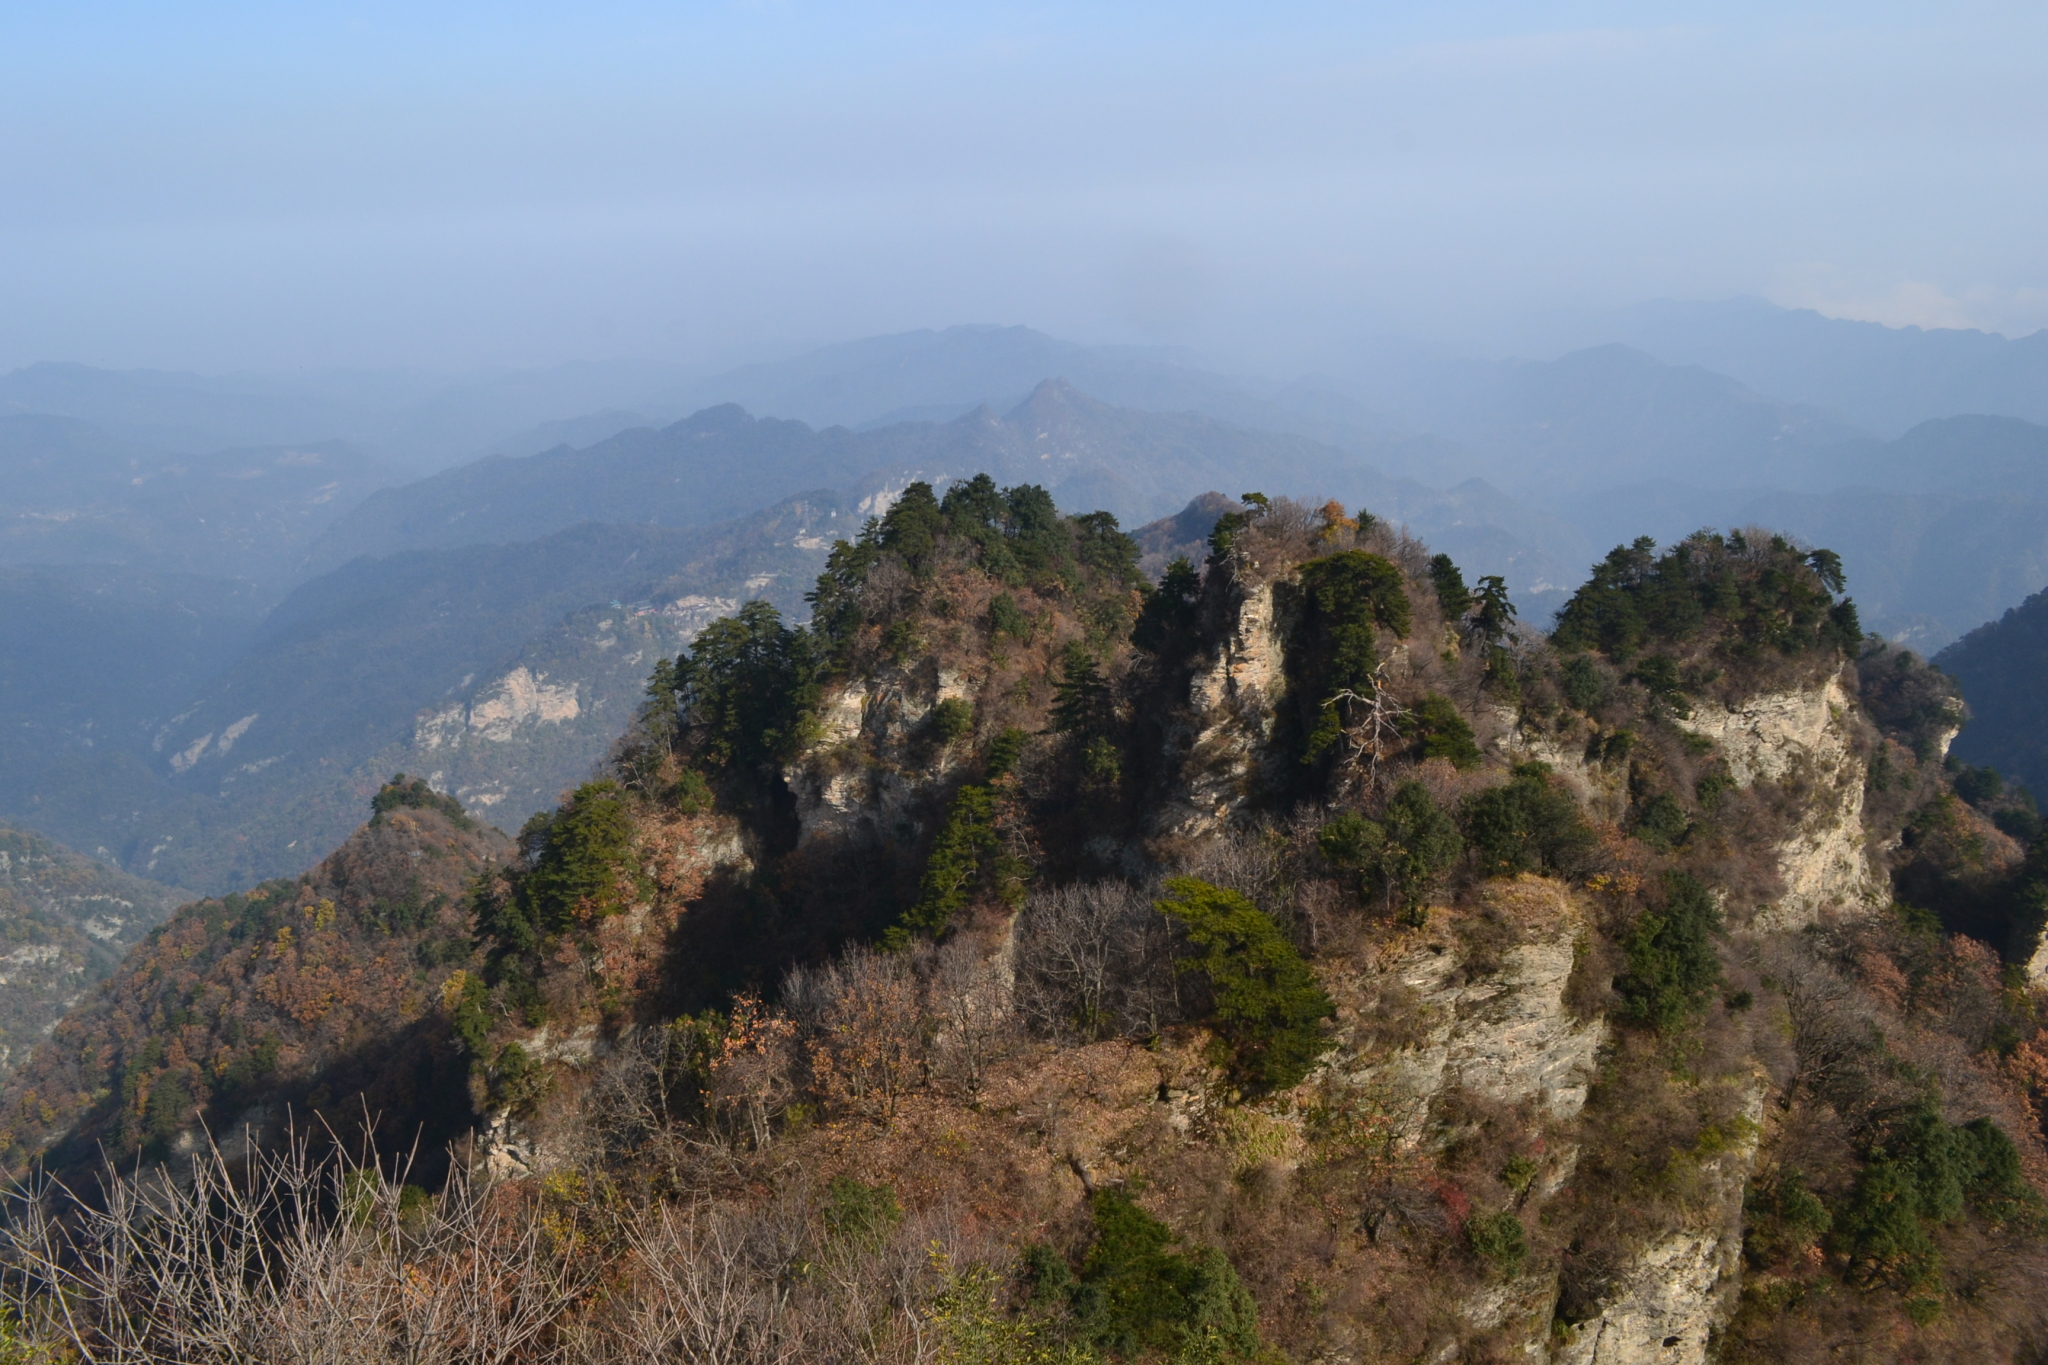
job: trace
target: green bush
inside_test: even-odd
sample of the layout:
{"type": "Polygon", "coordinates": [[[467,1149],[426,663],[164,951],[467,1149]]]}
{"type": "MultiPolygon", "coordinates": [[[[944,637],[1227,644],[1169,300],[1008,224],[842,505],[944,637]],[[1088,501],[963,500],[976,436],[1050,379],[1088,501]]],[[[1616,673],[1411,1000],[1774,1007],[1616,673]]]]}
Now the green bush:
{"type": "Polygon", "coordinates": [[[1658,654],[1644,657],[1625,679],[1641,684],[1649,694],[1654,706],[1682,717],[1691,715],[1690,701],[1685,695],[1677,664],[1670,656],[1658,654]]]}
{"type": "Polygon", "coordinates": [[[1528,1249],[1525,1227],[1510,1209],[1489,1214],[1474,1214],[1465,1224],[1466,1237],[1471,1250],[1503,1278],[1510,1278],[1518,1273],[1526,1257],[1528,1249]]]}
{"type": "Polygon", "coordinates": [[[2038,1227],[2042,1202],[2023,1176],[2017,1149],[2002,1129],[1985,1117],[1960,1126],[1946,1123],[1934,1098],[1928,1098],[1893,1121],[1873,1147],[1844,1206],[1835,1213],[1830,1246],[1849,1256],[1864,1279],[1881,1279],[1908,1289],[1935,1282],[1941,1262],[1931,1231],[1970,1212],[1992,1223],[2038,1227]]]}
{"type": "Polygon", "coordinates": [[[1690,830],[1690,821],[1683,807],[1669,792],[1657,794],[1638,804],[1631,820],[1630,831],[1638,839],[1654,848],[1667,851],[1682,843],[1690,830]]]}
{"type": "Polygon", "coordinates": [[[1196,641],[1201,582],[1198,572],[1186,557],[1177,557],[1167,568],[1156,590],[1148,593],[1131,635],[1132,643],[1139,648],[1165,658],[1177,658],[1193,647],[1196,641]]]}
{"type": "Polygon", "coordinates": [[[1007,592],[995,596],[991,599],[988,610],[990,634],[995,637],[1007,636],[1019,641],[1029,641],[1033,631],[1033,620],[1017,604],[1014,598],[1007,592]]]}
{"type": "Polygon", "coordinates": [[[672,696],[680,735],[692,746],[697,760],[711,770],[750,774],[777,766],[792,756],[807,739],[825,662],[819,640],[804,629],[787,627],[771,604],[758,599],[744,604],[736,615],[711,622],[696,638],[689,653],[670,662],[650,685],[650,694],[672,696]]]}
{"type": "Polygon", "coordinates": [[[1156,903],[1159,910],[1182,925],[1195,954],[1176,964],[1178,971],[1202,977],[1211,995],[1209,1021],[1229,1053],[1232,1078],[1249,1091],[1285,1090],[1299,1082],[1332,1045],[1319,1024],[1335,1015],[1335,1006],[1279,926],[1243,896],[1196,879],[1179,876],[1166,882],[1167,897],[1156,903]]]}
{"type": "Polygon", "coordinates": [[[1409,781],[1397,788],[1378,822],[1353,812],[1338,815],[1317,834],[1320,851],[1333,866],[1358,875],[1360,897],[1383,896],[1387,910],[1419,908],[1432,886],[1454,865],[1464,846],[1455,822],[1434,801],[1420,782],[1409,781]]]}
{"type": "Polygon", "coordinates": [[[1808,1188],[1803,1174],[1795,1170],[1782,1173],[1774,1183],[1753,1185],[1744,1202],[1749,1225],[1746,1237],[1755,1252],[1764,1256],[1780,1256],[1801,1251],[1827,1235],[1834,1221],[1824,1202],[1808,1188]]]}
{"type": "Polygon", "coordinates": [[[1593,845],[1594,837],[1581,818],[1576,800],[1553,783],[1546,765],[1539,763],[1516,764],[1508,784],[1468,796],[1459,808],[1459,821],[1482,874],[1489,876],[1512,876],[1525,872],[1569,872],[1593,845]]]}
{"type": "Polygon", "coordinates": [[[977,894],[986,893],[1014,906],[1023,895],[1023,868],[1004,854],[996,822],[996,792],[987,784],[967,784],[958,790],[933,845],[920,881],[919,897],[886,932],[883,942],[894,950],[906,947],[917,937],[939,938],[948,930],[954,916],[971,904],[977,894]]]}
{"type": "Polygon", "coordinates": [[[1490,649],[1499,647],[1504,641],[1517,611],[1511,602],[1502,576],[1482,576],[1476,596],[1478,607],[1472,619],[1471,629],[1490,649]]]}
{"type": "Polygon", "coordinates": [[[621,788],[609,779],[584,784],[556,811],[535,814],[520,831],[518,860],[510,872],[510,886],[492,876],[481,879],[472,895],[472,911],[479,938],[491,946],[494,957],[535,952],[550,938],[621,911],[650,890],[635,853],[635,827],[621,788]]]}
{"type": "Polygon", "coordinates": [[[1565,657],[1560,670],[1561,689],[1568,703],[1580,712],[1591,714],[1599,710],[1606,697],[1606,684],[1591,656],[1582,652],[1565,657]]]}
{"type": "Polygon", "coordinates": [[[1353,549],[1302,564],[1294,592],[1295,622],[1284,660],[1299,735],[1298,748],[1302,762],[1313,762],[1342,736],[1345,712],[1337,697],[1345,691],[1369,696],[1376,659],[1376,633],[1380,628],[1405,637],[1413,619],[1400,568],[1381,556],[1353,549]]]}
{"type": "Polygon", "coordinates": [[[974,708],[972,703],[960,698],[948,698],[936,703],[928,718],[933,732],[941,745],[949,745],[966,736],[973,728],[974,708]]]}
{"type": "Polygon", "coordinates": [[[1722,976],[1713,941],[1721,929],[1721,917],[1710,892],[1698,879],[1684,872],[1668,872],[1664,878],[1664,903],[1641,912],[1626,942],[1627,969],[1619,985],[1629,1016],[1667,1033],[1704,1007],[1722,976]]]}
{"type": "Polygon", "coordinates": [[[1455,624],[1471,609],[1475,601],[1464,580],[1462,573],[1449,555],[1440,553],[1432,558],[1429,565],[1429,575],[1445,620],[1455,624]]]}
{"type": "Polygon", "coordinates": [[[437,811],[462,829],[474,829],[474,821],[465,813],[457,798],[436,791],[424,780],[398,773],[376,793],[372,800],[372,826],[379,825],[388,812],[398,809],[427,809],[437,811]]]}
{"type": "Polygon", "coordinates": [[[895,1191],[887,1185],[869,1185],[847,1176],[838,1176],[827,1184],[823,1219],[828,1232],[835,1238],[877,1243],[903,1220],[903,1211],[895,1191]]]}
{"type": "Polygon", "coordinates": [[[1404,733],[1414,741],[1418,756],[1423,759],[1444,758],[1461,770],[1478,766],[1482,757],[1472,730],[1449,697],[1430,692],[1421,699],[1404,722],[1404,733]]]}
{"type": "Polygon", "coordinates": [[[1056,732],[1089,738],[1105,735],[1114,728],[1114,698],[1108,681],[1094,658],[1083,645],[1075,641],[1062,653],[1060,677],[1054,682],[1054,698],[1051,715],[1052,727],[1056,732]]]}
{"type": "Polygon", "coordinates": [[[1168,1227],[1140,1209],[1124,1190],[1098,1189],[1090,1198],[1096,1236],[1070,1292],[1076,1324],[1094,1341],[1122,1355],[1151,1351],[1188,1353],[1207,1345],[1234,1359],[1250,1359],[1260,1349],[1255,1302],[1226,1257],[1211,1247],[1189,1254],[1170,1250],[1176,1240],[1168,1227]]]}

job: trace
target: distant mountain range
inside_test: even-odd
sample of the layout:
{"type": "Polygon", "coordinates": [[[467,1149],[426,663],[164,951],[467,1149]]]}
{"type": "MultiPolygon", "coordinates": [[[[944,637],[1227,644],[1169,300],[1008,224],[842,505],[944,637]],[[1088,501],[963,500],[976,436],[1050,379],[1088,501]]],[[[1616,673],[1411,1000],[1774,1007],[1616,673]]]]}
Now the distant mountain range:
{"type": "Polygon", "coordinates": [[[522,459],[488,459],[372,496],[336,522],[312,551],[309,567],[323,571],[358,555],[532,538],[586,519],[691,526],[731,517],[806,488],[847,485],[874,494],[918,478],[937,481],[986,471],[1002,483],[1035,482],[1046,486],[1064,507],[1109,509],[1130,525],[1168,514],[1207,488],[1267,490],[1371,504],[1387,515],[1453,527],[1484,525],[1505,555],[1488,553],[1489,563],[1520,559],[1524,584],[1570,575],[1586,550],[1563,522],[1521,509],[1491,489],[1441,490],[1387,478],[1351,452],[1303,436],[1244,428],[1202,414],[1137,411],[1101,402],[1062,379],[1047,379],[1002,416],[984,405],[944,423],[913,421],[860,431],[751,416],[733,404],[705,410],[670,427],[623,432],[580,451],[565,447],[522,459]]]}
{"type": "Polygon", "coordinates": [[[2004,415],[2048,425],[2048,329],[2018,339],[1968,329],[1926,329],[1829,318],[1809,309],[1785,309],[1751,297],[1710,303],[1659,302],[1641,305],[1599,322],[1604,335],[1636,346],[1669,363],[1701,366],[1735,378],[1757,392],[1827,410],[1883,436],[1899,435],[1922,421],[1962,414],[2004,415]]]}
{"type": "MultiPolygon", "coordinates": [[[[0,813],[131,869],[209,891],[305,867],[348,830],[368,792],[393,770],[421,771],[508,829],[580,777],[637,699],[647,666],[712,617],[758,595],[795,614],[827,550],[913,478],[1043,483],[1068,510],[1110,509],[1129,527],[1171,517],[1208,492],[1330,497],[1411,527],[1474,574],[1500,573],[1538,627],[1607,547],[1645,533],[1667,542],[1703,525],[1763,524],[1841,551],[1867,626],[1936,650],[2048,583],[2048,428],[2012,415],[1946,414],[1885,440],[1870,413],[1799,391],[1798,377],[1852,372],[1859,345],[1920,365],[1916,404],[1960,392],[1937,359],[1962,346],[2007,378],[1974,391],[2022,408],[2030,349],[2001,339],[1842,331],[1778,313],[1701,317],[1649,310],[1627,340],[1536,363],[1357,352],[1289,385],[1234,376],[1185,353],[1072,345],[1020,327],[964,327],[880,337],[697,379],[651,366],[580,366],[454,382],[399,375],[336,375],[286,382],[36,365],[0,380],[0,756],[0,813]],[[1691,363],[1675,339],[1749,346],[1750,363],[1810,332],[1827,355],[1773,387],[1691,363]],[[410,482],[402,461],[442,462],[487,452],[410,482]]],[[[1177,522],[1147,532],[1153,560],[1200,540],[1177,522]]]]}
{"type": "Polygon", "coordinates": [[[105,849],[134,871],[212,890],[301,869],[344,836],[377,783],[399,769],[423,774],[511,830],[583,776],[633,709],[654,659],[673,654],[707,621],[759,596],[795,616],[834,539],[849,538],[911,478],[940,481],[990,471],[1002,483],[1044,482],[1066,508],[1117,507],[1130,521],[1217,488],[1336,498],[1423,529],[1476,573],[1499,572],[1555,596],[1587,552],[1567,528],[1476,482],[1446,492],[1380,476],[1344,452],[1298,436],[1248,431],[1208,418],[1119,410],[1050,380],[1004,417],[982,408],[946,424],[909,423],[857,433],[713,408],[668,428],[518,459],[495,457],[368,498],[338,519],[312,552],[316,571],[256,622],[242,614],[255,594],[205,579],[183,620],[191,638],[150,636],[156,616],[122,625],[120,592],[81,612],[76,571],[18,570],[17,621],[36,624],[20,657],[32,677],[70,682],[17,700],[30,725],[0,771],[0,806],[80,847],[105,849]],[[183,659],[166,687],[135,686],[121,656],[106,659],[92,644],[135,641],[135,661],[183,659]]]}

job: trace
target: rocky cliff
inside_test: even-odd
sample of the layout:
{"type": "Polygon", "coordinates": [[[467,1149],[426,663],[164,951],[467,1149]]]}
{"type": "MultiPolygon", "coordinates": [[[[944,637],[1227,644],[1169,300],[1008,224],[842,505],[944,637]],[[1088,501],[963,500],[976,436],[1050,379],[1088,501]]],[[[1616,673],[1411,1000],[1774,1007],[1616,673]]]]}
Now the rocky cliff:
{"type": "Polygon", "coordinates": [[[1688,733],[1711,742],[1736,786],[1748,790],[1762,784],[1797,790],[1800,809],[1791,827],[1768,854],[1784,891],[1759,911],[1760,928],[1801,929],[1826,913],[1865,913],[1886,904],[1889,881],[1873,857],[1872,838],[1862,819],[1868,767],[1858,747],[1857,707],[1834,674],[1820,685],[1794,691],[1766,693],[1731,703],[1704,704],[1676,723],[1688,733]]]}
{"type": "MultiPolygon", "coordinates": [[[[2036,902],[1902,711],[1872,702],[1875,672],[1828,556],[1750,534],[1615,551],[1545,639],[1517,629],[1504,590],[1363,515],[1253,499],[1218,521],[1205,560],[1140,583],[1136,547],[1104,517],[1060,517],[1040,491],[977,481],[938,494],[919,485],[830,560],[805,629],[754,603],[660,665],[608,768],[505,850],[416,783],[315,875],[183,912],[7,1089],[12,1159],[74,1160],[87,1140],[174,1156],[202,1116],[267,1124],[289,1099],[332,1120],[344,1101],[469,1135],[468,1167],[567,1228],[611,1290],[558,1303],[547,1320],[584,1351],[641,1359],[723,1330],[765,1358],[1024,1360],[1546,1360],[1594,1365],[1852,1355],[2000,1359],[1990,1344],[2045,1328],[2026,1288],[2044,1259],[2040,1117],[2048,1034],[1992,949],[1959,928],[2036,902]],[[717,1283],[747,1307],[728,1321],[686,1286],[717,1283]],[[1910,865],[1927,895],[1896,909],[1889,879],[1910,865]]],[[[538,672],[503,694],[505,716],[567,710],[538,672]]],[[[502,717],[473,700],[441,729],[482,735],[502,717]]]]}

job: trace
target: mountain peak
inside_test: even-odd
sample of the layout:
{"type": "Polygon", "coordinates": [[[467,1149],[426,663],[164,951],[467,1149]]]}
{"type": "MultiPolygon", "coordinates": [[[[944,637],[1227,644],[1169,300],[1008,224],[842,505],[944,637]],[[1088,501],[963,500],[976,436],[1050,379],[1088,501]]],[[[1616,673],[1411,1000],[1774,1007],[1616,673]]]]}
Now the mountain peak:
{"type": "Polygon", "coordinates": [[[1039,382],[1032,392],[1005,417],[1006,421],[1022,423],[1041,422],[1084,413],[1092,414],[1111,410],[1108,406],[1084,394],[1063,377],[1049,377],[1039,382]]]}

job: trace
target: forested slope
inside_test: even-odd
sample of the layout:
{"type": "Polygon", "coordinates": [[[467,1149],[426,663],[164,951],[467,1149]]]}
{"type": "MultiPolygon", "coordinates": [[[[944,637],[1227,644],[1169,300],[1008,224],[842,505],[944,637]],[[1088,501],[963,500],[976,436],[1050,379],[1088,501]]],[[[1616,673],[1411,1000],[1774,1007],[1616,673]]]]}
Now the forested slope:
{"type": "MultiPolygon", "coordinates": [[[[1755,531],[1617,546],[1542,637],[1519,628],[1508,590],[1369,515],[1254,496],[1222,509],[1201,550],[1148,581],[1114,517],[1063,515],[1043,488],[917,484],[831,553],[802,628],[755,601],[661,662],[603,774],[527,825],[505,861],[418,784],[387,786],[371,826],[307,879],[184,911],[7,1084],[10,1159],[83,1171],[90,1142],[167,1161],[168,1189],[212,1177],[198,1123],[310,1103],[330,1125],[366,1111],[383,1165],[337,1172],[340,1206],[272,1168],[260,1186],[313,1227],[271,1275],[210,1299],[190,1257],[130,1292],[72,1270],[73,1330],[28,1296],[29,1332],[132,1342],[162,1358],[280,1358],[312,1341],[386,1359],[1062,1360],[2029,1360],[2043,1343],[2045,1056],[2032,979],[2048,863],[1956,794],[1943,756],[1962,711],[1942,674],[1861,634],[1836,555],[1755,531]],[[473,1131],[449,1175],[400,1163],[419,1130],[473,1131]]],[[[147,1226],[260,1245],[202,1186],[147,1226]]]]}

